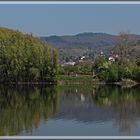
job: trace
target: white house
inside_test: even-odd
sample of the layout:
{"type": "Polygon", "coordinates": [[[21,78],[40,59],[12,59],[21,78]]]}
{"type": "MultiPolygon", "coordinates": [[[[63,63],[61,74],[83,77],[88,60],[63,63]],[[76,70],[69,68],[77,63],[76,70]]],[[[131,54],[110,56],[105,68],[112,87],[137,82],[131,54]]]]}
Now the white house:
{"type": "Polygon", "coordinates": [[[115,62],[115,58],[111,56],[107,59],[110,60],[108,61],[115,62]]]}

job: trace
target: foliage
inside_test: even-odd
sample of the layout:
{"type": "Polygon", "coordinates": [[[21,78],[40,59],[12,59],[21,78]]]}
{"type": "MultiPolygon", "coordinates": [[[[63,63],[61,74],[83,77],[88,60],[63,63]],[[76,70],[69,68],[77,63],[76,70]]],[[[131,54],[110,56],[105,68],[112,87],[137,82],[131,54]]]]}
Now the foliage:
{"type": "Polygon", "coordinates": [[[68,84],[66,85],[73,84],[75,83],[76,84],[92,84],[93,83],[92,80],[93,82],[93,77],[92,77],[89,75],[81,75],[75,76],[63,75],[59,75],[59,77],[58,75],[59,85],[63,84],[62,85],[68,84]]]}
{"type": "Polygon", "coordinates": [[[109,67],[106,81],[109,82],[115,82],[119,81],[118,67],[117,65],[113,65],[109,66],[109,67]]]}
{"type": "Polygon", "coordinates": [[[57,53],[55,49],[49,47],[47,43],[42,43],[36,38],[31,34],[24,34],[18,31],[15,31],[4,28],[0,28],[0,78],[0,82],[42,82],[55,81],[58,70],[58,57],[57,53]]]}
{"type": "Polygon", "coordinates": [[[92,75],[92,71],[93,73],[92,68],[92,63],[90,62],[86,62],[84,63],[76,63],[73,67],[72,65],[68,65],[61,67],[60,74],[62,74],[65,75],[63,74],[68,75],[76,74],[85,75],[92,75]]]}
{"type": "Polygon", "coordinates": [[[67,65],[63,67],[61,67],[60,74],[62,74],[65,75],[63,74],[67,75],[74,74],[78,73],[78,67],[76,66],[67,65]]]}
{"type": "Polygon", "coordinates": [[[140,82],[140,67],[138,66],[137,68],[136,66],[133,70],[133,79],[139,82],[140,82]]]}
{"type": "Polygon", "coordinates": [[[93,70],[99,79],[102,80],[106,81],[107,77],[106,77],[108,72],[109,64],[108,62],[103,59],[99,59],[97,60],[96,60],[93,66],[93,70]]]}
{"type": "Polygon", "coordinates": [[[106,82],[118,82],[122,80],[122,79],[126,79],[130,78],[131,79],[133,75],[133,68],[130,64],[130,66],[126,65],[122,65],[117,63],[111,63],[105,60],[96,60],[95,64],[93,66],[93,70],[99,79],[106,82]]]}

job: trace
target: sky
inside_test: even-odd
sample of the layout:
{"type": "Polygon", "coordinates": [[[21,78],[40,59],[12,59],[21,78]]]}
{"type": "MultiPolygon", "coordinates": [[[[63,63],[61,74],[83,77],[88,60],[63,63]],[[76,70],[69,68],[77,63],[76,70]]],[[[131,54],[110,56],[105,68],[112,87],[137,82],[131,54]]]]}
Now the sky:
{"type": "Polygon", "coordinates": [[[12,29],[17,29],[23,32],[28,33],[32,32],[36,36],[40,36],[61,35],[72,35],[84,32],[100,32],[112,34],[117,34],[122,31],[136,34],[140,34],[140,4],[85,4],[0,4],[0,27],[6,27],[12,29]]]}

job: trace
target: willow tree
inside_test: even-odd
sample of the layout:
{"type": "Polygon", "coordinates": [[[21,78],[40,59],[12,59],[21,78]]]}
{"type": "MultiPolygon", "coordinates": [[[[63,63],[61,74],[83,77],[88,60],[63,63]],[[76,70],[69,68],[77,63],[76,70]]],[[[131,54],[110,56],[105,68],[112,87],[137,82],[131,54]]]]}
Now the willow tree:
{"type": "Polygon", "coordinates": [[[49,81],[54,82],[55,80],[54,76],[52,76],[57,74],[57,72],[58,60],[57,62],[58,56],[54,54],[56,54],[56,52],[52,54],[52,53],[55,50],[46,43],[42,43],[39,39],[35,37],[31,34],[24,34],[18,31],[11,30],[4,28],[0,28],[0,82],[51,82],[49,81]]]}

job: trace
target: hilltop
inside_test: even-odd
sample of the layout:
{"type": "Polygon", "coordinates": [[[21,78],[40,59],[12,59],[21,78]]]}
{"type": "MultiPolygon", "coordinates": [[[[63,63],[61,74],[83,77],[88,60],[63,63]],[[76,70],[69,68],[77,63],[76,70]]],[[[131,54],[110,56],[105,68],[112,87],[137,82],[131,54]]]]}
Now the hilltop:
{"type": "MultiPolygon", "coordinates": [[[[106,52],[114,47],[117,41],[117,35],[113,35],[105,33],[99,33],[85,32],[83,33],[78,34],[74,35],[70,35],[58,36],[55,35],[47,37],[40,37],[40,38],[43,42],[46,41],[47,41],[49,45],[53,46],[59,50],[60,58],[61,60],[65,59],[69,57],[77,57],[82,55],[88,51],[95,50],[93,51],[98,51],[102,50],[106,52]]],[[[132,34],[132,36],[139,44],[140,42],[140,35],[136,35],[132,34]]]]}
{"type": "Polygon", "coordinates": [[[84,32],[86,33],[82,33],[75,35],[71,36],[73,35],[58,36],[42,37],[40,38],[43,40],[47,40],[48,42],[49,43],[54,46],[60,48],[58,47],[67,48],[74,48],[79,47],[83,48],[81,47],[90,48],[88,47],[93,48],[107,46],[113,45],[115,42],[116,35],[112,35],[104,33],[88,33],[84,32]]]}

